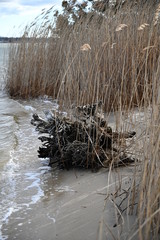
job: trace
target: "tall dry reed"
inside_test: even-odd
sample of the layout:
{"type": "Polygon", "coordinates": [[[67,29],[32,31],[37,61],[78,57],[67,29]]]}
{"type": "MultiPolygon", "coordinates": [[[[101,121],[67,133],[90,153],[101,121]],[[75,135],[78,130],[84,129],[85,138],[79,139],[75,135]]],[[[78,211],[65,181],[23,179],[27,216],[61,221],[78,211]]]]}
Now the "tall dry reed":
{"type": "Polygon", "coordinates": [[[74,27],[63,28],[63,31],[57,30],[57,36],[54,31],[52,32],[53,25],[43,23],[40,27],[34,26],[28,27],[25,31],[25,35],[30,36],[30,41],[27,41],[25,37],[16,45],[11,45],[7,83],[7,88],[11,96],[24,98],[35,97],[45,94],[51,96],[67,103],[82,104],[90,102],[94,102],[101,98],[107,111],[116,108],[130,106],[137,106],[147,103],[151,98],[152,81],[155,70],[156,71],[160,45],[159,42],[159,34],[158,27],[154,26],[151,20],[153,17],[151,12],[146,10],[140,14],[129,10],[127,13],[118,13],[114,16],[109,16],[100,23],[97,15],[90,23],[90,17],[81,23],[77,22],[74,27]],[[82,51],[80,47],[87,43],[91,47],[90,51],[82,51]],[[49,33],[51,38],[46,39],[49,33]],[[40,35],[41,39],[37,40],[40,35]]]}

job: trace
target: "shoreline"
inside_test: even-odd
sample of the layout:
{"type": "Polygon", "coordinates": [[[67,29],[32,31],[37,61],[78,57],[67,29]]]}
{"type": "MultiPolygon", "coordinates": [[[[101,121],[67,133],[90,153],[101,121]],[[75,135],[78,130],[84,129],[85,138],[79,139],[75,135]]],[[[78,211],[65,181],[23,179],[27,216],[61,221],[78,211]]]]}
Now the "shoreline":
{"type": "MultiPolygon", "coordinates": [[[[133,175],[134,169],[131,165],[131,167],[120,168],[109,172],[104,169],[102,169],[96,173],[93,173],[89,171],[76,171],[72,170],[68,171],[61,170],[58,177],[62,181],[54,186],[53,185],[51,177],[48,177],[46,185],[46,192],[44,191],[45,195],[35,204],[30,205],[29,208],[25,207],[16,212],[12,213],[7,224],[2,226],[2,233],[8,240],[15,239],[25,239],[23,240],[31,239],[40,240],[49,239],[47,240],[55,239],[62,240],[69,239],[74,240],[87,239],[85,240],[94,239],[106,239],[106,233],[107,235],[107,239],[112,239],[112,237],[109,230],[106,231],[106,224],[117,238],[123,225],[122,223],[118,227],[114,227],[117,222],[117,213],[115,213],[115,205],[110,201],[105,202],[107,195],[115,191],[120,184],[127,189],[133,175]],[[108,185],[108,178],[110,183],[108,185]]],[[[127,223],[121,231],[122,237],[127,236],[131,230],[131,227],[136,220],[135,214],[131,216],[127,215],[127,223]]]]}

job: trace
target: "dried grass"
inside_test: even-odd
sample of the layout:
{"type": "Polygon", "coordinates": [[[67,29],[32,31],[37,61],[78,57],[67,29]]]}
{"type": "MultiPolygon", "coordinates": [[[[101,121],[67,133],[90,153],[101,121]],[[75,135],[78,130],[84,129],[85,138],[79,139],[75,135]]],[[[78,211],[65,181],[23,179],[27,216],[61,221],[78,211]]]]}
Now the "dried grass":
{"type": "Polygon", "coordinates": [[[91,50],[91,48],[89,44],[85,44],[79,48],[81,49],[79,50],[83,51],[87,51],[91,50]]]}
{"type": "Polygon", "coordinates": [[[127,27],[127,25],[125,24],[121,24],[117,26],[115,31],[118,31],[116,32],[121,31],[123,30],[123,29],[127,27]]]}
{"type": "Polygon", "coordinates": [[[145,23],[141,24],[138,28],[139,31],[143,30],[147,27],[145,26],[150,26],[148,25],[150,24],[145,23]]]}
{"type": "MultiPolygon", "coordinates": [[[[10,59],[8,71],[8,80],[7,87],[11,96],[24,98],[35,97],[46,94],[69,104],[73,103],[79,105],[94,102],[101,98],[104,103],[106,111],[133,106],[138,106],[151,99],[151,93],[149,89],[151,89],[153,74],[152,69],[157,67],[157,61],[159,46],[158,33],[151,28],[142,33],[137,31],[139,24],[147,14],[145,13],[138,16],[129,13],[126,15],[117,15],[116,19],[110,17],[102,22],[100,26],[94,27],[98,24],[96,16],[88,26],[88,19],[82,24],[77,23],[73,28],[63,28],[63,32],[60,32],[58,37],[53,29],[53,25],[44,20],[47,16],[43,10],[41,18],[43,19],[40,27],[33,22],[30,26],[26,28],[24,36],[31,36],[30,42],[24,37],[21,43],[11,46],[10,53],[10,59]],[[152,51],[143,53],[142,50],[146,50],[152,46],[154,45],[152,51]],[[149,98],[144,100],[145,92],[149,98]],[[128,24],[116,24],[123,21],[128,24]],[[46,41],[49,33],[51,37],[46,41]],[[36,39],[40,36],[41,40],[36,39]]],[[[149,12],[146,23],[150,21],[150,14],[149,12]]]]}
{"type": "Polygon", "coordinates": [[[154,25],[155,27],[158,23],[160,15],[160,3],[157,7],[156,11],[154,15],[154,25]]]}

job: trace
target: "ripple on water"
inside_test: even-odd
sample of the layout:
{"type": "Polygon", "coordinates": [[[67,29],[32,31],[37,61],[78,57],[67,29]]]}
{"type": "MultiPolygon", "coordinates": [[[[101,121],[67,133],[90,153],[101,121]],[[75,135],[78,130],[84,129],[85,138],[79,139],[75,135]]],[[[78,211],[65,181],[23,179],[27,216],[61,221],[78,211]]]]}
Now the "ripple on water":
{"type": "MultiPolygon", "coordinates": [[[[7,95],[1,92],[0,93],[0,166],[0,179],[1,183],[0,200],[1,204],[0,209],[0,239],[7,239],[8,237],[3,235],[2,231],[2,226],[7,225],[13,213],[21,210],[26,211],[34,204],[43,199],[44,193],[42,178],[50,172],[50,167],[46,166],[46,163],[40,161],[37,156],[37,150],[39,146],[38,134],[30,123],[32,113],[38,110],[43,114],[43,109],[57,108],[57,105],[49,99],[41,99],[33,101],[16,101],[9,99],[7,95]]],[[[54,221],[51,216],[47,216],[54,221]]]]}

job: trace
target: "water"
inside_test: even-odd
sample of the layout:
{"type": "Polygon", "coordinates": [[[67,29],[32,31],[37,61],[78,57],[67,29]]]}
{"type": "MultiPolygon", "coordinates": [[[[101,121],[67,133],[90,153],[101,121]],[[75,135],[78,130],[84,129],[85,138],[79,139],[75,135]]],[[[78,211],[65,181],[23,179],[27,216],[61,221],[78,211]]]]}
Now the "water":
{"type": "Polygon", "coordinates": [[[40,186],[44,184],[43,180],[46,178],[45,173],[47,173],[49,177],[52,175],[52,179],[56,180],[57,178],[56,172],[53,174],[52,170],[47,165],[47,160],[40,162],[37,156],[37,150],[39,146],[38,134],[30,123],[31,117],[34,112],[42,114],[44,109],[57,107],[54,102],[46,98],[40,99],[33,101],[17,101],[9,98],[9,97],[5,91],[5,82],[4,77],[6,72],[8,48],[8,44],[0,44],[0,204],[0,239],[6,239],[9,237],[1,232],[3,225],[8,224],[9,219],[12,214],[21,210],[22,209],[30,208],[30,206],[38,202],[44,195],[44,189],[40,186]],[[3,58],[5,53],[5,59],[3,58]]]}

